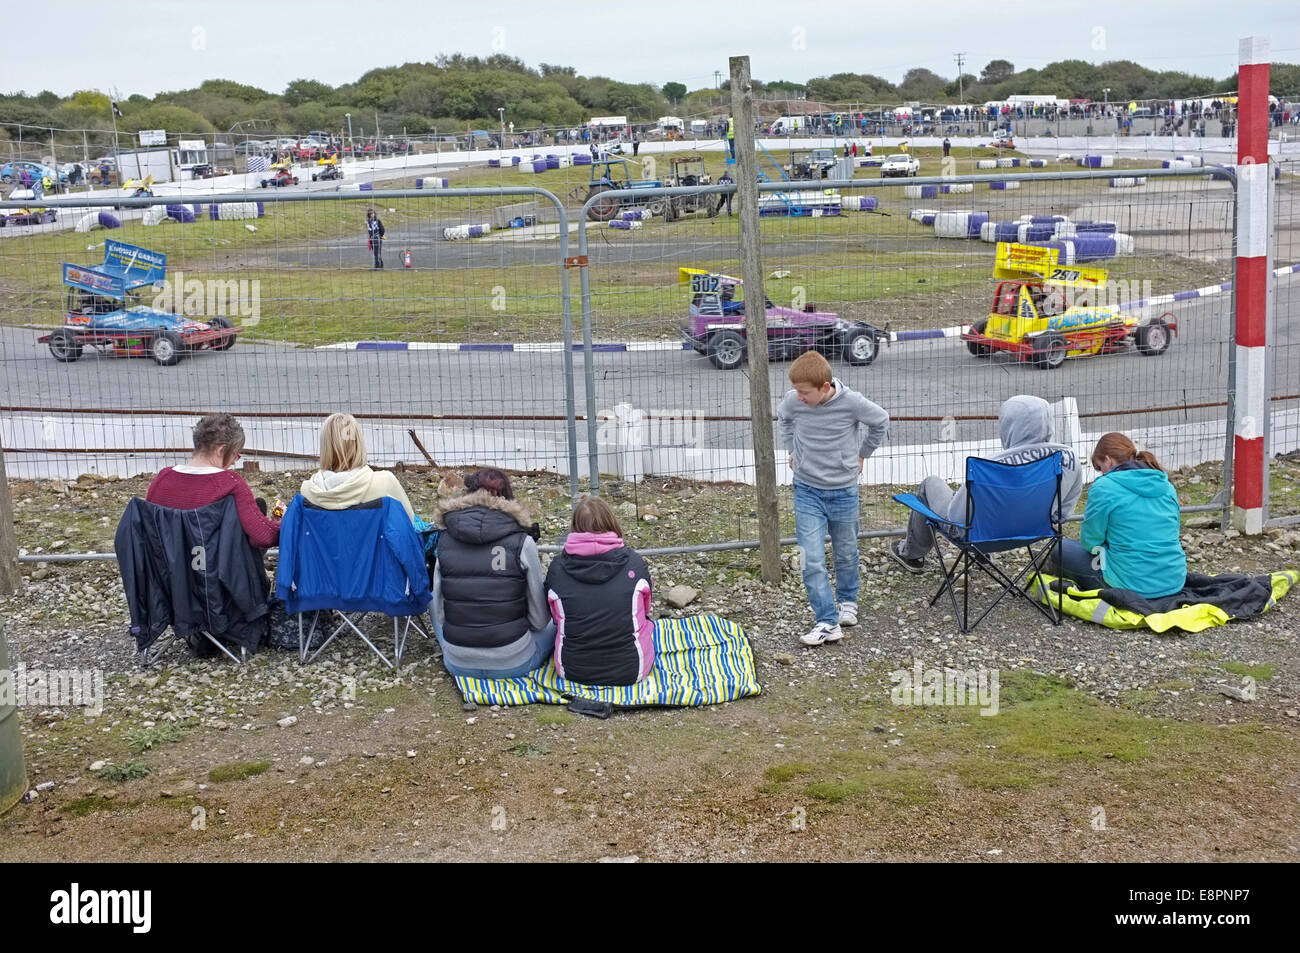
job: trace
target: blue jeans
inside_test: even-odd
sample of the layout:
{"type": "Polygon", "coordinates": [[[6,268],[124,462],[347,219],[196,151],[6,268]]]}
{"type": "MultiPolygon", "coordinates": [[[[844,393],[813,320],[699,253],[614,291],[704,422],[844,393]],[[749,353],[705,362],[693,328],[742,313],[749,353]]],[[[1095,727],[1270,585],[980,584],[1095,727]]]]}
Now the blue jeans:
{"type": "Polygon", "coordinates": [[[511,669],[485,669],[463,668],[448,661],[446,655],[446,645],[436,627],[435,632],[443,648],[444,658],[444,665],[450,674],[458,677],[488,679],[519,677],[541,668],[549,659],[553,653],[556,634],[556,624],[550,621],[542,630],[528,632],[533,640],[533,652],[527,661],[511,669]]]}
{"type": "Polygon", "coordinates": [[[1074,581],[1077,590],[1086,591],[1097,589],[1109,588],[1100,570],[1093,567],[1095,556],[1081,545],[1079,541],[1066,537],[1062,542],[1061,557],[1058,563],[1054,548],[1049,563],[1052,574],[1074,581]]]}
{"type": "Polygon", "coordinates": [[[793,486],[796,534],[802,558],[803,570],[802,574],[816,622],[838,625],[838,603],[857,603],[860,584],[857,537],[859,522],[859,494],[857,485],[839,489],[818,489],[796,481],[793,486]],[[835,591],[831,589],[827,569],[824,537],[830,533],[835,572],[835,591]]]}

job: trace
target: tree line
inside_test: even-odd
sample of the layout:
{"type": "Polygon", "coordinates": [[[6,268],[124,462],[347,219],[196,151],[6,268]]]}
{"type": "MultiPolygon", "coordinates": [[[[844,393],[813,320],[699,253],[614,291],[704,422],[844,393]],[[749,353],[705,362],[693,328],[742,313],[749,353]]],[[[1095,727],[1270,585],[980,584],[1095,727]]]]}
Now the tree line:
{"type": "MultiPolygon", "coordinates": [[[[534,68],[516,58],[498,54],[484,58],[455,54],[424,63],[372,69],[352,83],[334,86],[312,79],[295,79],[279,94],[224,78],[209,80],[192,89],[164,92],[152,97],[132,93],[119,102],[118,130],[131,135],[141,129],[165,129],[172,133],[215,134],[235,129],[257,138],[257,129],[282,133],[346,129],[346,116],[351,113],[354,135],[375,134],[452,135],[471,129],[497,130],[500,107],[516,129],[578,126],[594,115],[625,115],[633,122],[652,122],[661,114],[704,115],[724,100],[725,88],[688,90],[684,83],[668,81],[659,86],[578,75],[574,67],[543,63],[534,68]]],[[[909,70],[898,85],[868,73],[838,73],[798,82],[783,80],[755,83],[756,92],[829,103],[958,103],[980,103],[1019,94],[1041,94],[1076,99],[1102,99],[1105,88],[1113,101],[1192,98],[1234,91],[1237,75],[1218,78],[1152,70],[1127,60],[1094,65],[1080,60],[1062,60],[1038,69],[1017,70],[1012,62],[997,58],[976,74],[949,79],[921,67],[909,70]]],[[[65,97],[47,92],[0,94],[0,122],[70,130],[98,130],[101,142],[112,126],[111,99],[101,91],[80,91],[65,97]]],[[[1300,65],[1273,64],[1271,85],[1278,96],[1300,94],[1300,65]]],[[[18,138],[14,127],[0,127],[0,137],[18,138]]]]}

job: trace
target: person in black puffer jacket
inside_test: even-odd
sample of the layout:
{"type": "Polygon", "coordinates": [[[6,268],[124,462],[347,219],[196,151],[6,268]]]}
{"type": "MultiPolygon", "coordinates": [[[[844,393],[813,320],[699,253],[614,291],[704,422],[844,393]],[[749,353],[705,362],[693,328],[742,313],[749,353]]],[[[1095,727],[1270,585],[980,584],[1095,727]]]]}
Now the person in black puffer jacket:
{"type": "Polygon", "coordinates": [[[456,677],[501,678],[523,675],[544,665],[554,648],[555,624],[549,620],[536,537],[540,534],[526,507],[515,500],[508,477],[497,469],[481,469],[464,480],[467,493],[439,504],[436,520],[442,527],[433,582],[434,621],[447,670],[456,677]]]}
{"type": "Polygon", "coordinates": [[[608,686],[633,684],[647,677],[654,663],[653,623],[649,616],[652,599],[652,579],[643,557],[624,545],[621,529],[611,508],[597,497],[581,501],[572,514],[573,531],[566,538],[563,552],[552,560],[546,576],[547,597],[556,627],[555,666],[560,677],[583,684],[608,686]]]}

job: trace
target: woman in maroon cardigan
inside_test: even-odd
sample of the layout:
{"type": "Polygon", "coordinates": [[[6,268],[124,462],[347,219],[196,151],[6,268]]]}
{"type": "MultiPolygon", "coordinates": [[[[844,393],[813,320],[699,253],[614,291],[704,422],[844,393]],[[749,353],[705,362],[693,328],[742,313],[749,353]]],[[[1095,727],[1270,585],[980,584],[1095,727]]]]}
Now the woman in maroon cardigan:
{"type": "Polygon", "coordinates": [[[175,509],[197,509],[233,495],[242,527],[254,547],[264,549],[278,544],[280,522],[267,517],[241,475],[229,469],[239,458],[245,441],[244,431],[236,419],[227,413],[204,416],[193,430],[194,454],[187,465],[163,468],[150,484],[146,496],[148,502],[175,509]]]}

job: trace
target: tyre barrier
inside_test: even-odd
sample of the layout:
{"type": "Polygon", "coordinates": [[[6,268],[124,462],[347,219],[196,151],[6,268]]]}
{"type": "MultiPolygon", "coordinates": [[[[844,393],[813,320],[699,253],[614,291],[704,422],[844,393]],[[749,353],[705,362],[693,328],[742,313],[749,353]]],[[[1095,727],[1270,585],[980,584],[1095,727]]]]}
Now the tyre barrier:
{"type": "Polygon", "coordinates": [[[878,204],[878,199],[874,196],[841,196],[840,202],[841,208],[846,210],[869,211],[877,210],[878,204]]]}
{"type": "Polygon", "coordinates": [[[262,202],[251,202],[249,203],[234,203],[222,205],[213,204],[208,207],[208,215],[211,220],[238,220],[264,217],[264,206],[262,202]]]}
{"type": "Polygon", "coordinates": [[[859,160],[859,168],[865,168],[878,167],[883,165],[884,159],[868,157],[859,160]]]}
{"type": "Polygon", "coordinates": [[[976,160],[975,167],[978,169],[992,169],[997,168],[998,163],[996,159],[983,159],[979,160],[976,160]]]}
{"type": "Polygon", "coordinates": [[[988,219],[988,213],[982,212],[967,212],[945,211],[937,214],[934,221],[936,237],[965,239],[979,236],[981,227],[988,219]]]}
{"type": "Polygon", "coordinates": [[[1114,163],[1114,156],[1110,155],[1086,155],[1081,157],[1077,160],[1077,164],[1081,167],[1092,168],[1106,168],[1113,167],[1114,163]]]}
{"type": "Polygon", "coordinates": [[[630,229],[638,229],[642,227],[642,222],[638,220],[625,220],[616,219],[607,223],[610,228],[627,230],[630,229]]]}
{"type": "Polygon", "coordinates": [[[448,187],[448,179],[444,177],[439,177],[429,178],[416,178],[415,183],[417,189],[442,189],[448,187]]]}
{"type": "Polygon", "coordinates": [[[909,185],[903,187],[904,198],[931,198],[936,197],[939,193],[939,186],[935,185],[909,185]]]}
{"type": "MultiPolygon", "coordinates": [[[[1062,162],[1074,161],[1073,156],[1068,153],[1059,153],[1056,159],[1057,163],[1062,162]]],[[[1082,165],[1082,162],[1078,163],[1082,165]]]]}
{"type": "Polygon", "coordinates": [[[1018,160],[1015,160],[1009,157],[1000,157],[996,159],[996,167],[1001,168],[1010,168],[1019,164],[1018,160]]]}
{"type": "Polygon", "coordinates": [[[652,212],[648,209],[642,208],[622,211],[619,215],[619,220],[626,222],[647,220],[653,218],[652,212]]]}
{"type": "Polygon", "coordinates": [[[193,223],[196,219],[196,215],[195,211],[192,207],[185,205],[168,205],[164,208],[166,217],[174,220],[180,223],[193,223]]]}
{"type": "Polygon", "coordinates": [[[1192,167],[1204,167],[1204,162],[1203,157],[1199,155],[1177,155],[1174,160],[1186,163],[1192,167]]]}
{"type": "Polygon", "coordinates": [[[985,221],[980,226],[978,235],[981,240],[988,243],[1005,242],[1014,242],[1018,240],[1020,223],[1016,222],[994,221],[985,221]]]}
{"type": "Polygon", "coordinates": [[[589,154],[576,153],[571,155],[571,162],[573,166],[584,165],[592,165],[592,160],[589,154]]]}
{"type": "Polygon", "coordinates": [[[1032,243],[1048,241],[1053,239],[1056,226],[1049,224],[1022,224],[1018,226],[1016,240],[1020,243],[1032,243]]]}
{"type": "Polygon", "coordinates": [[[1132,236],[1121,233],[1109,236],[1099,235],[1081,235],[1074,238],[1033,243],[1037,247],[1058,249],[1060,265],[1071,265],[1094,261],[1106,260],[1121,255],[1132,255],[1134,245],[1132,236]]]}
{"type": "Polygon", "coordinates": [[[121,221],[109,211],[105,211],[87,213],[74,226],[75,232],[86,232],[99,228],[113,229],[121,227],[121,221]]]}
{"type": "Polygon", "coordinates": [[[464,225],[447,227],[443,229],[443,236],[445,240],[457,240],[481,237],[490,233],[491,229],[490,222],[477,225],[464,225]]]}
{"type": "Polygon", "coordinates": [[[556,170],[560,168],[560,158],[557,156],[548,156],[544,161],[544,168],[547,170],[556,170]]]}
{"type": "Polygon", "coordinates": [[[495,168],[499,168],[503,166],[517,166],[520,162],[520,158],[516,156],[505,158],[489,159],[487,163],[489,167],[495,168]]]}
{"type": "Polygon", "coordinates": [[[955,184],[947,184],[938,186],[940,194],[959,194],[972,193],[974,188],[973,183],[959,183],[955,184]]]}
{"type": "Polygon", "coordinates": [[[142,225],[149,227],[156,226],[168,218],[168,210],[165,206],[154,205],[146,208],[143,213],[142,218],[142,225]]]}
{"type": "Polygon", "coordinates": [[[1046,160],[1040,159],[1029,159],[1027,163],[1028,167],[1033,168],[1042,168],[1046,166],[1046,160]]]}
{"type": "Polygon", "coordinates": [[[1019,189],[1022,184],[1018,181],[996,181],[988,183],[991,190],[1012,190],[1019,189]]]}
{"type": "Polygon", "coordinates": [[[547,162],[544,158],[525,163],[521,167],[521,171],[528,172],[538,173],[547,171],[547,162]]]}
{"type": "Polygon", "coordinates": [[[373,183],[369,182],[365,182],[357,184],[357,191],[373,191],[373,183]]]}
{"type": "Polygon", "coordinates": [[[1135,187],[1145,185],[1147,180],[1145,176],[1140,176],[1136,177],[1114,177],[1109,180],[1109,187],[1114,188],[1124,188],[1135,187]]]}
{"type": "Polygon", "coordinates": [[[938,210],[913,209],[909,213],[909,220],[923,224],[933,224],[934,220],[938,213],[938,210]],[[928,216],[929,221],[925,221],[928,216]]]}
{"type": "Polygon", "coordinates": [[[1031,215],[1022,215],[1018,220],[1023,224],[1033,224],[1037,225],[1046,224],[1068,223],[1070,221],[1068,216],[1058,214],[1040,215],[1031,215]]]}

